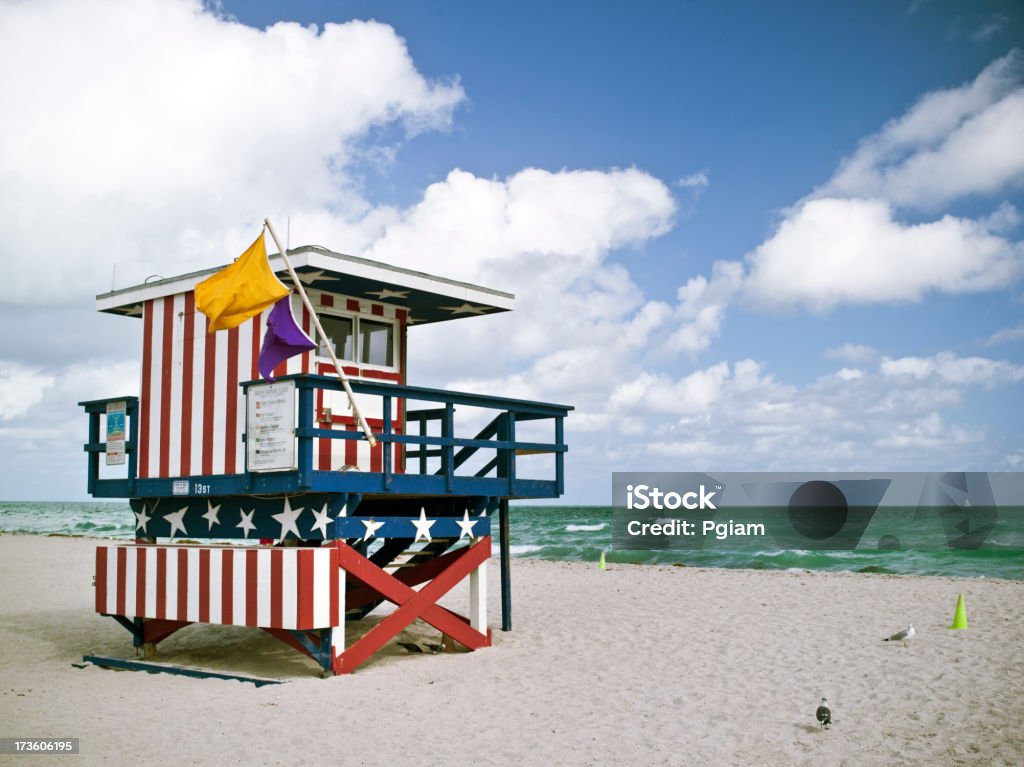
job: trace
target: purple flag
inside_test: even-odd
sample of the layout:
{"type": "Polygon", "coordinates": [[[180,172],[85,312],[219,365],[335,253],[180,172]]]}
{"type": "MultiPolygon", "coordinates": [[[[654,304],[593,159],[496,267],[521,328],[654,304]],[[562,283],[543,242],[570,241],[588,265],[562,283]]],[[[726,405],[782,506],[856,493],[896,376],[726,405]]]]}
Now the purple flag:
{"type": "Polygon", "coordinates": [[[290,296],[284,296],[274,306],[267,319],[267,327],[259,357],[258,364],[260,374],[269,381],[274,381],[273,370],[280,362],[314,348],[315,344],[296,322],[292,314],[290,303],[290,296]]]}

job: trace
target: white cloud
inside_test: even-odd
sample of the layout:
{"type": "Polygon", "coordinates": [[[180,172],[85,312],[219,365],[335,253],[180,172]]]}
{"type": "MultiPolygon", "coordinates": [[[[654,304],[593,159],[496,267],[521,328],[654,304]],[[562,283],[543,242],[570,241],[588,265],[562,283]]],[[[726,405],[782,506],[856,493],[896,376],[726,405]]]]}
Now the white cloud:
{"type": "Polygon", "coordinates": [[[722,362],[709,368],[698,370],[674,382],[667,375],[644,373],[635,379],[619,385],[612,391],[608,404],[612,411],[626,413],[639,411],[644,413],[681,415],[707,412],[721,397],[723,388],[732,377],[729,363],[722,362]]]}
{"type": "Polygon", "coordinates": [[[977,42],[985,42],[991,39],[1003,29],[1010,20],[1006,15],[999,13],[991,13],[970,36],[972,41],[977,42]]]}
{"type": "Polygon", "coordinates": [[[807,200],[786,218],[774,235],[748,256],[749,272],[744,285],[744,296],[762,306],[799,305],[817,311],[829,310],[837,305],[919,300],[929,292],[960,293],[999,289],[1018,280],[1024,271],[1024,246],[990,233],[977,221],[948,215],[935,221],[910,226],[895,220],[891,206],[880,200],[822,198],[807,200]]]}
{"type": "MultiPolygon", "coordinates": [[[[94,357],[80,362],[63,363],[59,360],[53,360],[46,371],[14,362],[0,361],[0,418],[15,423],[30,417],[26,422],[44,426],[82,413],[76,402],[116,396],[138,396],[140,370],[138,359],[122,360],[94,357]]],[[[84,439],[84,419],[81,425],[84,439]]]]}
{"type": "Polygon", "coordinates": [[[664,233],[671,227],[676,206],[665,184],[638,169],[552,172],[529,167],[504,180],[479,178],[465,171],[453,170],[444,181],[429,186],[422,201],[387,225],[379,238],[365,252],[366,257],[421,268],[428,262],[434,270],[472,280],[491,273],[495,265],[518,274],[526,271],[524,260],[545,260],[545,279],[554,279],[562,286],[577,278],[580,272],[602,261],[610,250],[640,243],[664,233]]]}
{"type": "Polygon", "coordinates": [[[682,188],[704,188],[708,187],[710,183],[707,171],[700,171],[682,178],[676,181],[676,186],[682,188]]]}
{"type": "Polygon", "coordinates": [[[214,15],[195,0],[140,0],[131,3],[92,1],[0,4],[0,71],[18,74],[0,79],[0,99],[18,115],[0,125],[0,218],[5,221],[4,260],[8,270],[7,301],[89,295],[107,287],[115,261],[122,284],[134,284],[172,264],[175,273],[228,261],[251,238],[258,221],[267,213],[364,215],[368,208],[343,172],[360,150],[356,145],[374,125],[399,124],[409,133],[447,127],[464,92],[457,82],[432,83],[415,70],[403,40],[384,24],[356,21],[317,28],[282,22],[260,31],[214,15]]]}
{"type": "Polygon", "coordinates": [[[678,179],[675,183],[676,188],[689,191],[688,195],[684,194],[680,204],[679,215],[682,219],[689,219],[696,210],[697,204],[703,193],[710,185],[709,171],[703,170],[678,179]]]}
{"type": "Polygon", "coordinates": [[[990,388],[997,385],[1014,383],[1024,380],[1024,366],[1014,364],[1004,360],[994,360],[982,357],[959,357],[950,352],[943,352],[931,357],[907,357],[896,359],[884,358],[880,364],[880,371],[883,377],[889,378],[904,376],[920,380],[933,379],[960,386],[969,385],[982,385],[990,388]]]}
{"type": "Polygon", "coordinates": [[[978,219],[979,225],[991,233],[1006,235],[1011,233],[1021,223],[1021,215],[1013,205],[1004,201],[991,214],[978,219]]]}
{"type": "Polygon", "coordinates": [[[16,362],[0,359],[0,421],[13,419],[29,411],[41,401],[46,390],[54,385],[55,380],[53,376],[38,369],[30,368],[16,362]]]}
{"type": "Polygon", "coordinates": [[[1024,183],[1024,92],[1021,53],[1014,51],[986,67],[972,83],[927,94],[902,115],[865,140],[824,185],[786,211],[774,232],[742,261],[716,262],[711,279],[695,276],[679,289],[678,328],[669,340],[668,348],[692,354],[706,349],[718,337],[730,304],[739,297],[758,310],[799,307],[822,313],[843,305],[918,301],[932,293],[970,293],[1005,289],[1016,284],[1024,273],[1024,244],[1009,237],[1022,219],[1008,200],[997,201],[991,214],[975,219],[948,213],[932,220],[904,221],[900,212],[906,207],[929,211],[973,195],[990,196],[1016,189],[1024,183]]]}
{"type": "Polygon", "coordinates": [[[984,432],[979,429],[969,429],[959,426],[948,426],[938,413],[929,413],[926,417],[914,422],[896,424],[891,433],[877,439],[874,444],[880,449],[928,451],[932,453],[937,450],[947,450],[951,447],[958,447],[972,443],[976,444],[984,441],[984,432]]]}
{"type": "Polygon", "coordinates": [[[609,394],[608,409],[621,416],[605,427],[617,432],[617,450],[626,456],[645,456],[648,470],[672,470],[672,459],[684,458],[692,470],[932,470],[941,465],[963,465],[963,445],[972,444],[973,465],[1008,466],[1004,456],[979,424],[950,420],[973,388],[989,390],[1014,386],[1024,379],[1024,367],[1002,361],[976,357],[964,358],[945,352],[926,358],[877,359],[857,369],[843,367],[801,387],[780,382],[757,361],[719,362],[675,379],[665,374],[642,373],[619,384],[609,394]]]}
{"type": "Polygon", "coordinates": [[[0,480],[0,498],[36,498],[54,500],[79,496],[84,493],[87,458],[81,447],[88,437],[88,420],[78,402],[115,396],[138,394],[140,370],[136,359],[130,361],[95,358],[68,364],[54,357],[45,370],[0,360],[0,453],[4,458],[0,480]]]}
{"type": "Polygon", "coordinates": [[[860,344],[845,343],[839,347],[832,348],[825,350],[824,355],[827,358],[857,364],[864,364],[873,362],[879,357],[878,352],[871,346],[860,344]]]}
{"type": "Polygon", "coordinates": [[[1015,326],[1001,329],[992,334],[989,338],[982,342],[983,346],[989,347],[1002,344],[1015,342],[1024,339],[1024,322],[1015,326]]]}
{"type": "Polygon", "coordinates": [[[910,16],[915,14],[924,7],[935,0],[911,0],[907,9],[907,15],[910,16]]]}
{"type": "Polygon", "coordinates": [[[718,261],[713,265],[711,281],[702,276],[694,277],[678,289],[677,296],[679,301],[676,311],[676,316],[679,326],[668,339],[667,348],[692,354],[705,350],[719,335],[727,308],[743,281],[743,267],[738,262],[718,261]]]}
{"type": "Polygon", "coordinates": [[[1009,187],[1019,187],[1024,180],[1024,143],[1019,139],[1024,133],[1024,87],[1021,83],[1021,55],[1015,51],[989,65],[972,83],[927,94],[905,114],[863,141],[855,153],[843,161],[836,175],[816,193],[824,197],[879,197],[896,205],[931,208],[971,194],[995,194],[1009,187]]]}
{"type": "Polygon", "coordinates": [[[648,336],[668,319],[671,310],[662,302],[646,302],[624,267],[606,261],[615,248],[637,246],[669,229],[675,212],[675,204],[665,184],[638,170],[551,172],[529,168],[503,180],[479,178],[465,171],[452,171],[445,180],[429,186],[421,202],[394,215],[362,256],[478,283],[517,294],[514,317],[497,317],[413,330],[416,346],[411,364],[420,372],[451,371],[456,361],[466,361],[466,369],[477,369],[479,360],[492,357],[495,336],[502,339],[502,355],[508,364],[525,361],[546,376],[559,366],[558,353],[578,354],[612,362],[642,349],[648,336]]]}

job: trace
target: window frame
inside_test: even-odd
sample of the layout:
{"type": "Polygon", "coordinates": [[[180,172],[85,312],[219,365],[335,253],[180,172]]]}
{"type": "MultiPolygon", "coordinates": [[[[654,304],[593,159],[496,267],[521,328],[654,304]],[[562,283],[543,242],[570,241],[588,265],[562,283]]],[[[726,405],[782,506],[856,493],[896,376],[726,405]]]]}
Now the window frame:
{"type": "MultiPolygon", "coordinates": [[[[349,319],[352,323],[352,344],[355,356],[358,356],[358,338],[357,331],[358,315],[348,312],[326,312],[320,311],[321,319],[324,314],[334,318],[345,319],[349,319]]],[[[316,343],[315,358],[319,361],[323,361],[328,364],[331,364],[331,359],[329,355],[321,355],[320,350],[322,346],[319,334],[317,334],[316,343]]],[[[349,360],[339,354],[335,348],[335,353],[340,362],[354,365],[358,364],[353,360],[349,360]]],[[[310,330],[316,331],[315,326],[310,330]]]]}
{"type": "MultiPolygon", "coordinates": [[[[352,321],[353,343],[354,360],[337,357],[343,365],[364,369],[395,373],[400,372],[399,344],[400,323],[397,319],[375,314],[368,314],[330,307],[319,306],[318,313],[321,317],[326,316],[348,319],[352,321]],[[360,323],[362,319],[382,325],[389,325],[391,329],[391,357],[395,364],[389,366],[361,362],[362,344],[361,340],[360,323]]],[[[315,358],[318,363],[331,364],[330,356],[320,355],[321,342],[319,336],[316,340],[315,358]]]]}

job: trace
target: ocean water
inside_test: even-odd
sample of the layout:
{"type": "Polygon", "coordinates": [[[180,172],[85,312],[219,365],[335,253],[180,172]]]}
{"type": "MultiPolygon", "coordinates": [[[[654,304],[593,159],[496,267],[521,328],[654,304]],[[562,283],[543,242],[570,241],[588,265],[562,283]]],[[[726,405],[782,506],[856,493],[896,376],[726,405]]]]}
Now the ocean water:
{"type": "MultiPolygon", "coordinates": [[[[510,547],[513,557],[597,562],[603,551],[608,563],[652,564],[775,570],[810,570],[1024,579],[1024,513],[1004,514],[984,547],[978,550],[950,550],[940,523],[930,518],[921,519],[900,510],[878,517],[865,532],[860,547],[851,551],[811,551],[793,548],[777,549],[765,540],[737,539],[709,544],[700,549],[620,550],[612,548],[612,508],[606,507],[544,506],[512,506],[510,517],[510,547]],[[877,543],[882,535],[893,534],[914,544],[901,550],[878,550],[877,543]]],[[[134,517],[126,501],[70,503],[0,502],[0,531],[28,534],[131,538],[134,532],[134,517]]]]}
{"type": "Polygon", "coordinates": [[[50,502],[0,501],[0,531],[31,534],[131,538],[135,532],[134,517],[127,501],[103,502],[50,502]]]}
{"type": "Polygon", "coordinates": [[[938,515],[918,515],[909,509],[879,509],[854,551],[818,551],[774,546],[770,538],[730,538],[725,541],[713,541],[698,549],[620,550],[612,547],[612,509],[608,507],[513,507],[510,519],[510,538],[513,557],[597,561],[603,550],[609,563],[657,564],[774,570],[806,570],[1024,579],[1024,509],[1001,514],[997,526],[980,550],[950,549],[946,532],[938,515]],[[902,550],[879,550],[879,541],[888,536],[906,542],[902,550]]]}

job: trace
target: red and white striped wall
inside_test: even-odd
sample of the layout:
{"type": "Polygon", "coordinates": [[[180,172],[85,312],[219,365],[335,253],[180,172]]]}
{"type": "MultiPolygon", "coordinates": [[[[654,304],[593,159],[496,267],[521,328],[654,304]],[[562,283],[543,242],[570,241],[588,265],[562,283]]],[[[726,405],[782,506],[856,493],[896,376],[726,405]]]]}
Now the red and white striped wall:
{"type": "MultiPolygon", "coordinates": [[[[207,334],[208,319],[195,309],[194,294],[190,291],[146,301],[143,308],[143,343],[138,474],[142,479],[242,473],[246,464],[242,435],[245,428],[245,397],[239,382],[259,378],[257,363],[269,310],[236,328],[207,334]]],[[[394,372],[345,366],[348,377],[403,382],[406,309],[309,290],[311,302],[327,307],[341,306],[346,311],[399,321],[397,367],[394,372]]],[[[371,450],[365,440],[358,441],[318,439],[314,441],[314,468],[336,471],[346,464],[362,471],[381,471],[382,446],[371,450]]],[[[275,370],[275,375],[316,372],[331,375],[334,368],[317,363],[314,351],[288,359],[275,370]]],[[[317,413],[331,407],[333,428],[355,429],[342,398],[318,392],[315,403],[317,413]]],[[[382,429],[380,398],[357,395],[357,403],[374,430],[382,429]]],[[[298,295],[292,295],[293,313],[310,336],[314,337],[311,320],[298,295]]],[[[401,431],[402,412],[393,413],[393,429],[401,431]]]]}
{"type": "Polygon", "coordinates": [[[295,630],[310,630],[341,626],[344,614],[345,572],[340,569],[337,548],[235,548],[204,546],[101,545],[97,547],[95,605],[97,613],[156,619],[295,630]]]}

